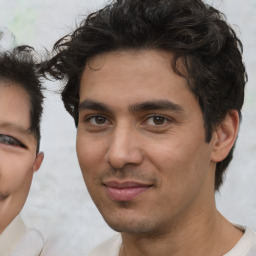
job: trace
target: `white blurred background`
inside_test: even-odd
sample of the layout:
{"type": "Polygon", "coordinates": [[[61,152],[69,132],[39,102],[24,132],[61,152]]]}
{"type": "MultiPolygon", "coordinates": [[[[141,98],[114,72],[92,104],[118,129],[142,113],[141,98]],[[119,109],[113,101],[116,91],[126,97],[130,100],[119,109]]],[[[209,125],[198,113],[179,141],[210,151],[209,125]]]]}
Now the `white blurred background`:
{"type": "MultiPolygon", "coordinates": [[[[110,236],[114,233],[104,222],[91,200],[85,187],[76,157],[75,144],[76,130],[72,119],[65,110],[58,95],[53,92],[48,92],[46,96],[44,113],[42,123],[42,139],[41,150],[45,152],[45,160],[40,170],[35,174],[30,193],[22,214],[23,218],[29,225],[39,227],[45,235],[49,235],[50,239],[48,244],[51,255],[73,256],[88,252],[93,247],[110,236]]],[[[247,67],[249,79],[246,89],[246,95],[243,113],[243,119],[233,161],[228,170],[225,183],[220,192],[216,195],[218,208],[232,222],[244,224],[256,228],[256,84],[256,0],[212,0],[207,2],[222,10],[226,15],[229,23],[233,25],[242,40],[244,45],[244,61],[247,67]]],[[[72,30],[79,21],[89,13],[96,10],[107,1],[98,0],[0,0],[0,30],[7,28],[15,34],[17,44],[30,44],[43,53],[43,47],[51,49],[55,41],[72,30]]],[[[46,86],[54,91],[58,88],[58,84],[47,81],[46,86]]]]}

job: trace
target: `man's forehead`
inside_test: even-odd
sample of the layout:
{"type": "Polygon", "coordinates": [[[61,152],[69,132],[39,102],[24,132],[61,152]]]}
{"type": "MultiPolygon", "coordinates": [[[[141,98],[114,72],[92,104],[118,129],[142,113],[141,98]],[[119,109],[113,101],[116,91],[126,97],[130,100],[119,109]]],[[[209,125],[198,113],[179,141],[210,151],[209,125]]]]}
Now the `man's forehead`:
{"type": "MultiPolygon", "coordinates": [[[[192,93],[185,78],[179,75],[173,71],[171,66],[172,54],[166,51],[152,50],[137,50],[135,51],[120,51],[110,52],[96,56],[89,61],[87,66],[84,71],[80,84],[80,110],[84,108],[86,99],[86,109],[90,104],[90,100],[110,106],[115,102],[120,102],[120,107],[122,106],[130,110],[142,110],[148,108],[167,108],[171,106],[162,102],[171,102],[173,110],[182,110],[182,100],[183,96],[192,93]],[[179,106],[175,109],[173,106],[179,106]]],[[[97,109],[101,105],[97,103],[97,109]]]]}
{"type": "MultiPolygon", "coordinates": [[[[173,59],[174,54],[172,52],[163,50],[161,49],[134,49],[130,48],[132,49],[119,49],[107,52],[105,52],[92,56],[87,60],[84,71],[83,72],[87,69],[91,70],[92,71],[97,71],[101,70],[109,59],[109,58],[114,57],[117,59],[120,59],[128,55],[132,57],[133,58],[131,58],[135,63],[139,56],[140,60],[145,58],[145,61],[151,56],[157,55],[162,57],[160,58],[164,59],[168,64],[170,64],[172,59],[173,59]]],[[[171,68],[171,65],[168,66],[171,68]]]]}
{"type": "MultiPolygon", "coordinates": [[[[90,57],[87,61],[83,71],[82,72],[80,82],[80,90],[83,85],[83,81],[89,73],[91,77],[97,78],[99,73],[105,72],[107,75],[111,74],[113,78],[117,74],[116,70],[117,71],[121,65],[126,65],[126,70],[132,70],[132,67],[138,65],[139,68],[143,67],[142,71],[147,69],[148,65],[146,64],[155,62],[155,68],[159,69],[160,73],[163,69],[170,71],[169,72],[176,75],[185,80],[189,87],[191,87],[190,82],[187,77],[187,70],[185,62],[184,57],[176,58],[173,52],[160,49],[120,49],[116,50],[98,54],[90,57]]],[[[131,73],[131,79],[134,73],[131,73]]]]}

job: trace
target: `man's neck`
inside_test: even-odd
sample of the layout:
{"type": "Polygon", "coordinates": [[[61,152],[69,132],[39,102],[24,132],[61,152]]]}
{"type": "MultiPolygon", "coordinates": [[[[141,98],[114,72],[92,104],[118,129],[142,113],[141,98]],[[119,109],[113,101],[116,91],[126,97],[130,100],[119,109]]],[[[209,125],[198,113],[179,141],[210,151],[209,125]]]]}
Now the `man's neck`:
{"type": "Polygon", "coordinates": [[[156,236],[141,234],[132,234],[122,233],[123,244],[120,251],[120,256],[164,256],[169,255],[176,256],[193,255],[202,256],[206,255],[211,256],[216,256],[223,255],[233,248],[234,246],[239,240],[244,233],[236,228],[221,215],[217,211],[215,207],[215,211],[209,217],[201,216],[197,216],[189,221],[185,221],[176,225],[173,225],[173,228],[161,235],[156,236]]]}

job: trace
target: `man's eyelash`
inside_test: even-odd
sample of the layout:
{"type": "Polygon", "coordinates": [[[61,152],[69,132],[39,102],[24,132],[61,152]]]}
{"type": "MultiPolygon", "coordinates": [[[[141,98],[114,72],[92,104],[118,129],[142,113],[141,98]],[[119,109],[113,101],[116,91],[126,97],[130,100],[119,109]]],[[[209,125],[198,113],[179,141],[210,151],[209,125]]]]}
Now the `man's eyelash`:
{"type": "Polygon", "coordinates": [[[153,114],[148,116],[145,118],[145,122],[146,121],[152,118],[157,118],[162,119],[166,121],[173,121],[173,119],[169,117],[167,117],[164,115],[157,114],[153,114]]]}
{"type": "Polygon", "coordinates": [[[85,122],[90,122],[93,118],[96,119],[98,118],[99,120],[101,118],[109,122],[110,122],[108,117],[102,114],[93,114],[86,116],[84,119],[85,122]]]}

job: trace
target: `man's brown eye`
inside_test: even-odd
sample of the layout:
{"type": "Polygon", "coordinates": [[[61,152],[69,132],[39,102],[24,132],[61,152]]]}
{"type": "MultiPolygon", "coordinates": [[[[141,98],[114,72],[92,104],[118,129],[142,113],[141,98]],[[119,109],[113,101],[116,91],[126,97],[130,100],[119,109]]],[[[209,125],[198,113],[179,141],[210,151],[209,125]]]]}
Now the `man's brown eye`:
{"type": "Polygon", "coordinates": [[[95,116],[91,116],[86,120],[93,125],[103,125],[107,123],[107,118],[103,116],[99,115],[93,115],[95,116]]]}
{"type": "Polygon", "coordinates": [[[165,123],[166,120],[167,119],[161,116],[155,116],[154,118],[153,116],[153,121],[155,125],[161,125],[165,123]]]}
{"type": "Polygon", "coordinates": [[[96,116],[95,118],[95,122],[98,124],[104,124],[106,122],[106,118],[101,116],[96,116]]]}
{"type": "Polygon", "coordinates": [[[169,120],[165,117],[160,115],[156,115],[148,117],[145,123],[145,124],[153,126],[158,126],[166,124],[168,121],[169,120]]]}

